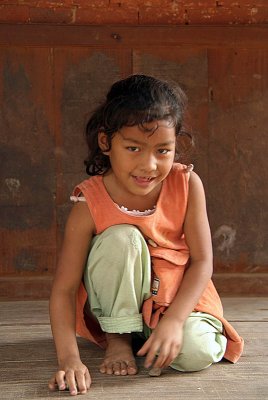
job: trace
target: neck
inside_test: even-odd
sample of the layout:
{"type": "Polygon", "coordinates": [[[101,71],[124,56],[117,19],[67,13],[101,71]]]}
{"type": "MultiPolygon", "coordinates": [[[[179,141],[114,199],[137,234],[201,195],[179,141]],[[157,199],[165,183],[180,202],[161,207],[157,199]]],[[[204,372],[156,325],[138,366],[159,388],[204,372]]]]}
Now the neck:
{"type": "Polygon", "coordinates": [[[103,176],[103,182],[107,192],[115,204],[116,203],[119,207],[125,207],[129,210],[135,210],[144,211],[149,209],[153,209],[156,204],[161,191],[162,185],[158,187],[151,192],[144,196],[127,193],[123,190],[120,190],[120,187],[115,187],[112,180],[112,176],[108,174],[103,176]]]}

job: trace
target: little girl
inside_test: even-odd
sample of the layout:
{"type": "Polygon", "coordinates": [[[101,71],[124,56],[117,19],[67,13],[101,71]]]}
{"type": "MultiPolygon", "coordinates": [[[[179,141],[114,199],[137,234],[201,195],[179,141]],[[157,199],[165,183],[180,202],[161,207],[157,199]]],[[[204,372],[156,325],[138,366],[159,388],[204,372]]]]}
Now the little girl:
{"type": "Polygon", "coordinates": [[[199,371],[224,358],[233,362],[239,360],[243,347],[243,341],[231,325],[224,319],[220,300],[211,280],[212,270],[212,246],[203,187],[199,178],[192,168],[175,162],[180,155],[180,139],[183,133],[183,119],[185,107],[185,96],[178,87],[146,75],[133,75],[112,85],[104,103],[94,112],[87,125],[86,133],[89,152],[86,162],[86,171],[91,177],[76,187],[71,198],[75,203],[67,222],[63,246],[52,290],[50,305],[51,324],[57,352],[59,366],[49,383],[50,390],[69,388],[70,394],[86,393],[91,383],[89,371],[80,358],[75,332],[107,350],[99,371],[104,374],[132,375],[137,373],[137,367],[132,348],[132,341],[136,336],[143,340],[143,344],[136,355],[145,357],[145,367],[159,371],[169,366],[179,371],[199,371]]]}

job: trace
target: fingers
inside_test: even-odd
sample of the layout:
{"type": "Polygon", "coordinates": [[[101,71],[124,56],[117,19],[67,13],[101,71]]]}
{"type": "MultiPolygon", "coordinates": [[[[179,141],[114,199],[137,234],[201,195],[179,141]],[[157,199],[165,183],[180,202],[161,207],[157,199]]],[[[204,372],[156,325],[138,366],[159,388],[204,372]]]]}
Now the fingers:
{"type": "Polygon", "coordinates": [[[144,365],[146,367],[144,368],[149,368],[152,364],[158,352],[160,346],[156,340],[154,340],[154,335],[152,332],[152,334],[137,353],[138,356],[144,356],[147,354],[144,365]]]}
{"type": "Polygon", "coordinates": [[[159,350],[159,346],[160,347],[157,342],[153,342],[149,350],[148,352],[147,350],[147,355],[145,359],[145,363],[144,364],[145,368],[149,368],[152,365],[155,358],[159,350]]]}
{"type": "Polygon", "coordinates": [[[163,342],[156,339],[151,334],[151,336],[137,353],[138,356],[143,356],[147,353],[144,365],[146,369],[152,366],[155,368],[164,368],[169,366],[176,357],[178,355],[180,346],[176,343],[170,343],[165,341],[163,342]],[[157,355],[157,359],[154,363],[154,361],[157,355]]]}
{"type": "MultiPolygon", "coordinates": [[[[78,392],[76,384],[75,374],[73,370],[70,370],[66,372],[65,376],[66,382],[68,386],[70,394],[72,395],[76,395],[78,392]]],[[[77,375],[79,375],[78,372],[77,375]]]]}
{"type": "Polygon", "coordinates": [[[138,356],[142,356],[146,355],[149,350],[150,350],[153,334],[149,337],[149,338],[143,345],[137,353],[138,356]]]}
{"type": "MultiPolygon", "coordinates": [[[[89,389],[91,384],[91,380],[90,375],[87,369],[86,370],[85,372],[80,371],[74,372],[76,373],[72,375],[72,383],[71,387],[69,384],[70,393],[73,394],[77,394],[78,392],[81,394],[86,394],[89,389]]],[[[67,381],[68,383],[68,379],[67,377],[67,381]]]]}
{"type": "Polygon", "coordinates": [[[63,371],[59,371],[50,379],[49,384],[49,389],[53,391],[58,390],[64,390],[66,389],[65,376],[65,372],[63,371]]]}
{"type": "Polygon", "coordinates": [[[170,345],[163,345],[160,350],[158,357],[153,366],[155,368],[161,368],[161,369],[169,366],[176,357],[178,354],[179,350],[178,345],[174,344],[170,345]]]}
{"type": "Polygon", "coordinates": [[[59,371],[53,376],[49,382],[49,389],[52,391],[58,390],[62,391],[68,389],[71,395],[84,394],[89,390],[91,383],[91,378],[89,373],[86,368],[86,372],[69,370],[65,372],[66,371],[59,371]]]}
{"type": "Polygon", "coordinates": [[[86,370],[85,375],[85,379],[86,389],[89,390],[91,385],[91,378],[88,370],[86,370]]]}
{"type": "Polygon", "coordinates": [[[50,379],[48,386],[49,388],[49,390],[54,391],[58,389],[58,385],[56,380],[55,375],[50,379]]]}

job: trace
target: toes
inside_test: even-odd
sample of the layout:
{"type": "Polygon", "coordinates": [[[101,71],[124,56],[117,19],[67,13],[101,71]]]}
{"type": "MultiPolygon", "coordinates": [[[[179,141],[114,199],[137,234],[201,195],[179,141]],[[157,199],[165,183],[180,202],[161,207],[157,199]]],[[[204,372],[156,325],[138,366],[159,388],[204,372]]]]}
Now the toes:
{"type": "Polygon", "coordinates": [[[129,361],[127,365],[127,374],[132,375],[138,374],[137,373],[138,371],[137,366],[135,360],[131,361],[129,361]]]}
{"type": "Polygon", "coordinates": [[[104,364],[102,364],[101,366],[100,364],[99,370],[102,374],[106,373],[106,368],[104,364]]]}
{"type": "Polygon", "coordinates": [[[122,361],[118,361],[107,363],[100,364],[99,371],[104,374],[120,376],[121,375],[123,376],[128,375],[133,375],[137,374],[137,368],[135,360],[134,360],[127,362],[122,361]]]}
{"type": "Polygon", "coordinates": [[[113,373],[113,369],[112,364],[108,364],[104,363],[99,367],[99,371],[103,374],[105,374],[112,375],[113,373]]]}
{"type": "Polygon", "coordinates": [[[121,363],[119,360],[118,362],[114,362],[112,366],[114,376],[115,375],[121,375],[121,371],[122,371],[121,367],[121,363]]]}
{"type": "Polygon", "coordinates": [[[117,363],[117,367],[118,367],[117,371],[115,373],[116,375],[120,375],[124,376],[128,374],[127,367],[127,363],[123,361],[121,361],[117,363]]]}
{"type": "Polygon", "coordinates": [[[109,363],[107,364],[106,365],[106,374],[111,375],[113,375],[114,371],[113,365],[115,364],[113,363],[109,363]]]}
{"type": "Polygon", "coordinates": [[[122,374],[119,372],[121,371],[120,366],[120,362],[107,362],[102,364],[101,363],[100,369],[99,367],[100,372],[104,374],[111,375],[116,374],[114,375],[118,375],[122,374]]]}

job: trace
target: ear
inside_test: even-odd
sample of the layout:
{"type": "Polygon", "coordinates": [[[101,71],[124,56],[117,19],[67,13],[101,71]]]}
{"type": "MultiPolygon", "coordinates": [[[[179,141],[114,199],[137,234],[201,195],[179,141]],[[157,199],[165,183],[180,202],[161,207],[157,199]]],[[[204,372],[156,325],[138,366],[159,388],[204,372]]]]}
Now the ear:
{"type": "Polygon", "coordinates": [[[104,155],[109,155],[109,150],[106,150],[109,148],[107,136],[104,132],[99,132],[98,137],[98,144],[104,155]]]}

